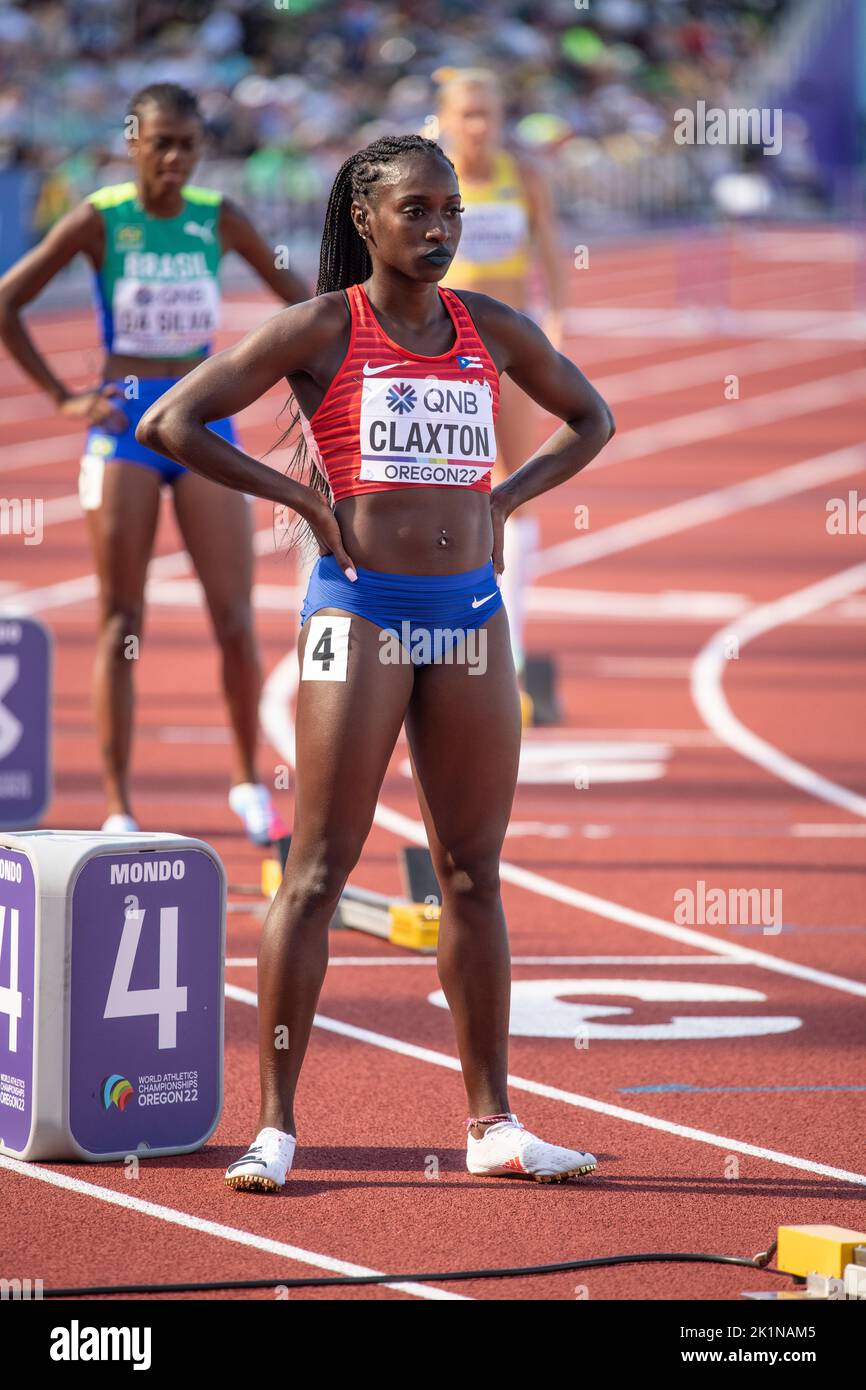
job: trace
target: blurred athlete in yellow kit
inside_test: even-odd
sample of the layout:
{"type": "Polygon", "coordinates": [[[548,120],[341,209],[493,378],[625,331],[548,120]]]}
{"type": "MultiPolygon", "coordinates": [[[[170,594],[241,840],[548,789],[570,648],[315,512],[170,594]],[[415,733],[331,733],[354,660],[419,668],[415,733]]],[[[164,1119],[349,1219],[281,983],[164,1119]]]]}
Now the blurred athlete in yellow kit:
{"type": "MultiPolygon", "coordinates": [[[[536,258],[541,269],[548,305],[543,331],[558,350],[562,344],[563,260],[557,241],[552,203],[545,180],[528,161],[503,147],[504,105],[499,79],[485,68],[456,69],[439,71],[438,138],[456,167],[464,207],[462,236],[457,254],[441,284],[449,287],[481,291],[521,311],[527,311],[530,273],[536,258]]],[[[531,563],[540,538],[537,511],[529,504],[506,520],[501,589],[508,615],[515,669],[522,689],[525,658],[523,647],[525,596],[531,581],[531,563]]],[[[527,397],[508,377],[503,377],[497,428],[498,456],[493,472],[493,486],[520,468],[532,454],[537,411],[527,397]]],[[[531,700],[522,692],[523,723],[532,722],[531,700]]]]}

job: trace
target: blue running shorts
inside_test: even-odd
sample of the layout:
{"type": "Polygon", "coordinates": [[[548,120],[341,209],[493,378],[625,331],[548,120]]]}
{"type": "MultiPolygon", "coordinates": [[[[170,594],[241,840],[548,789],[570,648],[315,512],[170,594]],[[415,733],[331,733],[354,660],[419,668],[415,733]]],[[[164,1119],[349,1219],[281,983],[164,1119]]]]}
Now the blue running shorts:
{"type": "MultiPolygon", "coordinates": [[[[187,471],[182,465],[159,454],[135,440],[135,430],[145,411],[176,382],[177,378],[143,378],[138,378],[138,399],[127,399],[122,395],[114,398],[115,405],[125,413],[128,422],[125,429],[118,432],[108,428],[102,423],[92,425],[88,431],[79,472],[79,496],[83,509],[88,510],[101,506],[102,476],[105,462],[113,459],[152,468],[158,472],[164,482],[173,484],[179,476],[187,471]]],[[[237,441],[231,418],[209,422],[207,428],[234,445],[237,441]]],[[[117,385],[123,393],[126,384],[123,378],[104,383],[117,385]]]]}
{"type": "Polygon", "coordinates": [[[319,558],[311,573],[308,589],[300,612],[301,624],[322,608],[339,608],[364,618],[395,635],[415,665],[425,665],[444,657],[462,637],[463,633],[483,625],[503,604],[492,561],[478,568],[458,573],[437,576],[389,573],[356,566],[357,582],[349,581],[332,553],[319,558]]]}

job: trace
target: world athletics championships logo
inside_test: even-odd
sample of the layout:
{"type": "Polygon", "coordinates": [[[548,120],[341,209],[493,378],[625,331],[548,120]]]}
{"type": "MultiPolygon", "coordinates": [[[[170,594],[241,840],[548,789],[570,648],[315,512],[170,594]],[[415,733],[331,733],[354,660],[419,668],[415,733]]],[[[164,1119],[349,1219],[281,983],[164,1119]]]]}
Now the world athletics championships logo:
{"type": "Polygon", "coordinates": [[[124,1111],[130,1098],[134,1095],[134,1089],[128,1079],[118,1074],[112,1074],[102,1081],[100,1090],[102,1106],[107,1112],[113,1103],[119,1111],[124,1111]]]}
{"type": "Polygon", "coordinates": [[[390,388],[386,396],[386,402],[393,412],[403,414],[412,411],[417,401],[416,392],[410,383],[402,382],[394,385],[390,388]]]}

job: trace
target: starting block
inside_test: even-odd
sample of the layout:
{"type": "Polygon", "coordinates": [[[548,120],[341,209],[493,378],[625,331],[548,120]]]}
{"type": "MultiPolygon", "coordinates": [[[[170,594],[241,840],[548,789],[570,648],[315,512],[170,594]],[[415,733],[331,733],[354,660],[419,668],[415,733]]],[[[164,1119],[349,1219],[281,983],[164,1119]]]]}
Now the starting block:
{"type": "MultiPolygon", "coordinates": [[[[382,938],[395,945],[431,952],[437,948],[442,895],[428,850],[424,847],[408,846],[400,849],[400,864],[405,896],[394,899],[385,894],[346,884],[330,924],[330,928],[359,930],[382,938]]],[[[286,835],[274,844],[278,857],[267,858],[262,864],[262,893],[272,899],[281,884],[292,837],[286,835]]]]}
{"type": "Polygon", "coordinates": [[[526,655],[524,667],[524,685],[531,702],[531,724],[536,727],[555,725],[562,722],[562,715],[556,689],[556,672],[553,657],[546,655],[526,655]]]}
{"type": "Polygon", "coordinates": [[[223,1102],[223,1022],[226,884],[222,862],[207,843],[175,834],[129,834],[43,830],[0,834],[0,1153],[24,1160],[82,1160],[93,1162],[194,1152],[204,1144],[218,1124],[223,1102]]]}
{"type": "Polygon", "coordinates": [[[777,1237],[776,1266],[779,1271],[789,1274],[799,1282],[800,1287],[792,1290],[744,1292],[743,1297],[755,1300],[866,1300],[866,1232],[820,1224],[779,1227],[777,1237]]]}

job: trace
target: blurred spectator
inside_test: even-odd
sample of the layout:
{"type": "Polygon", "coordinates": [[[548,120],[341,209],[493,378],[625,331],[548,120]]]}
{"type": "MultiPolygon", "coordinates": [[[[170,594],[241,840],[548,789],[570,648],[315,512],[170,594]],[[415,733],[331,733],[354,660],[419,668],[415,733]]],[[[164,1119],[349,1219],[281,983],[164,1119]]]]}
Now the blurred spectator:
{"type": "Polygon", "coordinates": [[[584,9],[574,0],[436,0],[336,0],[166,0],[143,0],[127,5],[108,0],[0,0],[0,166],[24,162],[50,174],[37,208],[40,232],[85,190],[109,157],[124,158],[123,119],[130,94],[150,80],[173,80],[197,90],[207,123],[210,160],[242,160],[244,188],[252,200],[321,201],[338,163],[352,148],[384,131],[421,129],[434,106],[432,74],[442,68],[481,64],[493,67],[505,78],[512,136],[542,153],[553,149],[563,170],[634,169],[655,152],[662,159],[678,157],[671,142],[673,112],[683,104],[727,105],[732,82],[788,0],[594,0],[584,9]]]}

